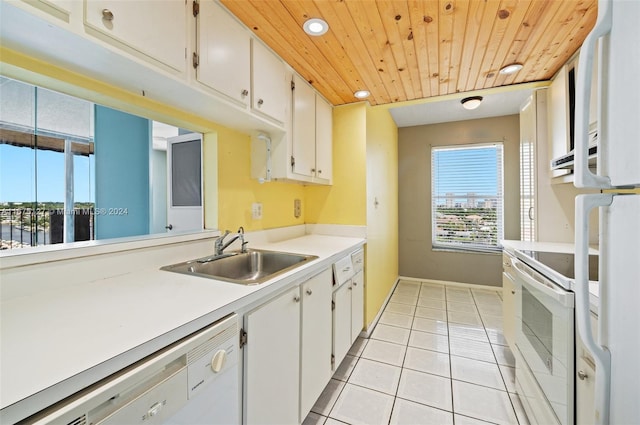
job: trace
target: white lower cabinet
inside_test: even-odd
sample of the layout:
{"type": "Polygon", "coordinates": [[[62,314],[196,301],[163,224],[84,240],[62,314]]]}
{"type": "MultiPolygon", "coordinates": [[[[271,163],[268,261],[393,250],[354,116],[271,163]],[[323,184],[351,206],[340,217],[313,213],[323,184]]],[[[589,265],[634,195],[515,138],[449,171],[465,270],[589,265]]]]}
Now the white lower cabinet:
{"type": "Polygon", "coordinates": [[[507,254],[503,254],[503,272],[502,276],[503,288],[503,301],[502,305],[503,315],[503,334],[511,350],[515,352],[515,340],[516,326],[515,307],[516,303],[515,296],[516,293],[514,280],[511,274],[511,263],[507,254]]]}
{"type": "Polygon", "coordinates": [[[293,424],[302,422],[332,376],[331,357],[331,306],[332,284],[330,268],[320,273],[246,314],[244,321],[247,338],[245,347],[244,383],[245,424],[293,424]]]}
{"type": "Polygon", "coordinates": [[[345,357],[350,348],[364,327],[364,271],[363,267],[364,255],[363,251],[359,250],[349,257],[335,263],[337,288],[333,290],[333,301],[334,305],[333,316],[333,343],[334,365],[337,368],[345,357]],[[352,269],[356,273],[352,275],[347,275],[352,269]]]}
{"type": "Polygon", "coordinates": [[[328,269],[303,283],[301,287],[302,311],[301,378],[300,385],[300,423],[302,422],[313,406],[332,376],[331,354],[332,330],[331,324],[332,318],[331,310],[332,288],[331,271],[328,269]]]}
{"type": "Polygon", "coordinates": [[[251,312],[245,315],[245,329],[247,333],[247,343],[245,347],[245,363],[244,367],[245,385],[245,424],[291,424],[298,423],[299,416],[298,411],[300,364],[300,287],[295,287],[251,312]]]}

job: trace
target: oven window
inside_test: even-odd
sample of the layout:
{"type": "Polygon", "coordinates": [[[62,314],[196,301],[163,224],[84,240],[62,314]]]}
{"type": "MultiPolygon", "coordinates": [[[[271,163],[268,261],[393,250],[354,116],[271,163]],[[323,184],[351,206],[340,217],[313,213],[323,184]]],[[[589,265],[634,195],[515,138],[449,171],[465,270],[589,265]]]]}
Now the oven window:
{"type": "Polygon", "coordinates": [[[551,374],[553,371],[553,314],[533,295],[524,287],[522,289],[522,331],[529,341],[551,374]]]}

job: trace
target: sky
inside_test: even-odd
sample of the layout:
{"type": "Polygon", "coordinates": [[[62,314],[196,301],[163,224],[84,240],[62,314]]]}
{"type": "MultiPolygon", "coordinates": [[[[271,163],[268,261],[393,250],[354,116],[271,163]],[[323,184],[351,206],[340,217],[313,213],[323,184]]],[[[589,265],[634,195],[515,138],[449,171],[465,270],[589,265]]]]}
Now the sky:
{"type": "MultiPolygon", "coordinates": [[[[12,146],[0,143],[0,203],[9,202],[63,202],[65,194],[64,183],[65,176],[64,159],[64,153],[12,146]],[[38,171],[36,176],[35,169],[37,164],[38,171]]],[[[95,190],[92,177],[95,169],[94,157],[74,156],[74,202],[95,202],[95,190]]]]}
{"type": "Polygon", "coordinates": [[[446,193],[453,193],[465,198],[467,193],[471,192],[481,195],[497,195],[498,168],[497,163],[497,152],[493,145],[480,148],[468,149],[450,149],[434,151],[433,167],[434,177],[433,181],[434,193],[438,196],[446,196],[446,193]],[[480,174],[484,178],[477,178],[480,174]]]}

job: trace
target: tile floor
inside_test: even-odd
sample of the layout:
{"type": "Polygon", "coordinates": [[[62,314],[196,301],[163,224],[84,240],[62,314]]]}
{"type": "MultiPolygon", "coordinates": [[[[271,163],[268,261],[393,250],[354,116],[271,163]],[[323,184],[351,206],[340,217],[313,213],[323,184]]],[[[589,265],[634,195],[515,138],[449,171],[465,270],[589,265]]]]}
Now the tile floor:
{"type": "Polygon", "coordinates": [[[408,425],[443,424],[469,425],[490,423],[503,424],[529,424],[514,388],[514,358],[503,337],[501,295],[498,291],[480,290],[403,280],[399,282],[370,338],[357,340],[305,420],[303,425],[322,424],[332,425],[347,424],[404,424],[408,425]]]}

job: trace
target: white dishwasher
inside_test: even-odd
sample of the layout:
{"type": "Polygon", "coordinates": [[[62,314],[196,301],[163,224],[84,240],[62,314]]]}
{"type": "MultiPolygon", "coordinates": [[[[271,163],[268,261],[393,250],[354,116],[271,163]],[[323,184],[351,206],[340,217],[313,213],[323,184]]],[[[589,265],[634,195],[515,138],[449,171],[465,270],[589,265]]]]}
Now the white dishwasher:
{"type": "Polygon", "coordinates": [[[25,423],[47,424],[51,423],[75,425],[170,424],[192,425],[197,424],[210,424],[231,425],[240,423],[239,384],[239,331],[237,315],[233,314],[157,352],[135,364],[99,382],[71,397],[25,420],[25,423]]]}

